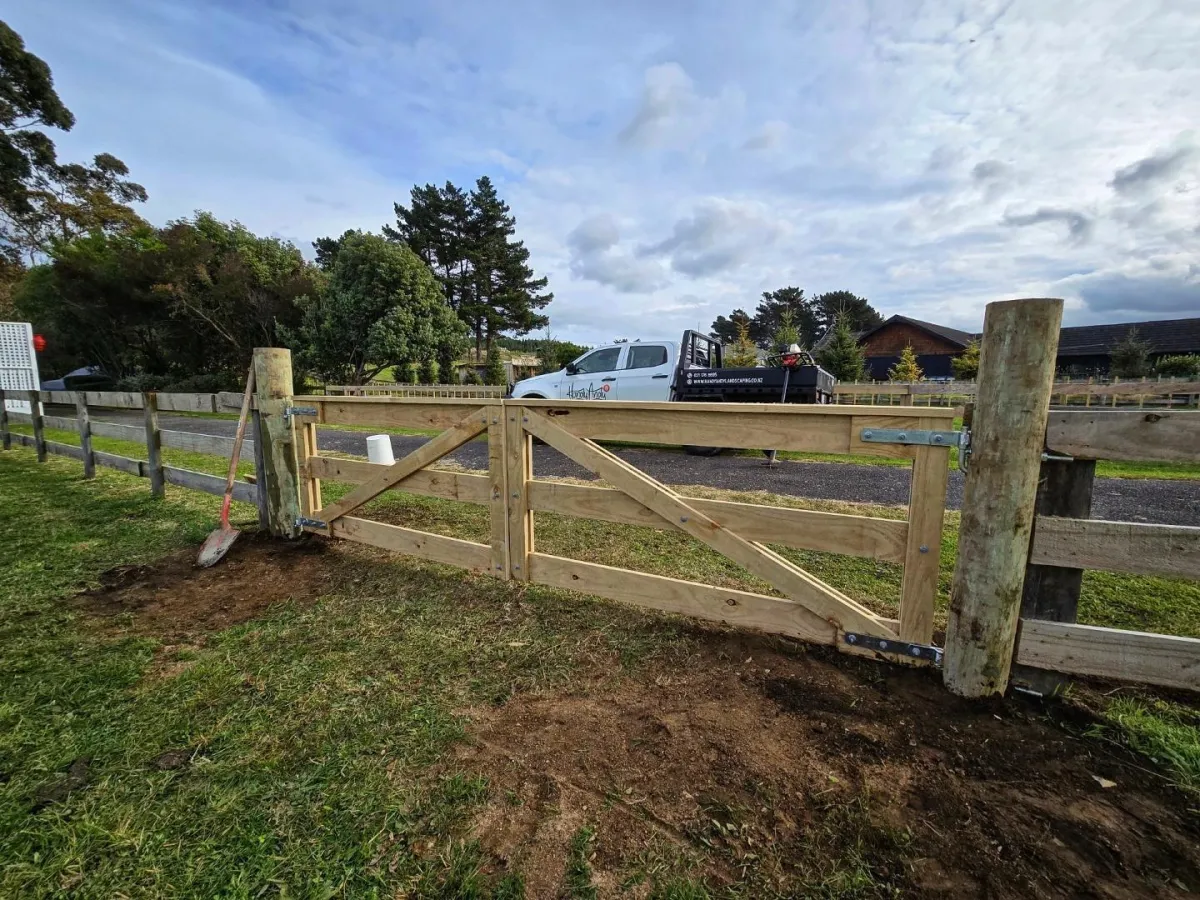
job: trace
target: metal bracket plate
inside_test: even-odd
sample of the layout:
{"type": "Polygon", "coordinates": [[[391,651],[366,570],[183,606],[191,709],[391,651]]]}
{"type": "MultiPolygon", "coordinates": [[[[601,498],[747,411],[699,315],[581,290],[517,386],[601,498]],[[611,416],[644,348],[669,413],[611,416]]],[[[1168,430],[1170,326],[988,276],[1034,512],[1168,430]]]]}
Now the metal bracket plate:
{"type": "Polygon", "coordinates": [[[314,417],[318,416],[318,410],[316,407],[294,406],[289,406],[284,409],[283,414],[285,420],[290,420],[294,416],[309,416],[314,417]]]}
{"type": "Polygon", "coordinates": [[[856,633],[848,632],[843,636],[846,643],[853,646],[878,652],[899,655],[914,659],[922,659],[931,662],[937,666],[941,666],[943,658],[943,649],[933,646],[913,643],[892,639],[887,639],[856,633]]]}
{"type": "Polygon", "coordinates": [[[959,446],[964,431],[942,431],[915,429],[866,428],[861,431],[861,440],[866,443],[890,443],[912,445],[927,445],[952,447],[959,446]]]}
{"type": "Polygon", "coordinates": [[[296,525],[300,527],[309,527],[323,529],[327,529],[328,525],[325,521],[308,518],[303,516],[296,519],[296,525]]]}

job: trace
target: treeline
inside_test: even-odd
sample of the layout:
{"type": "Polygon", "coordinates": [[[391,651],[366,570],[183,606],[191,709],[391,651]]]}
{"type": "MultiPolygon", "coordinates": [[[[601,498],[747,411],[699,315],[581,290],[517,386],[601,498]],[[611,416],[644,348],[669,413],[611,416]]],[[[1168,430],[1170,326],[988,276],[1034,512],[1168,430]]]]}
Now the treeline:
{"type": "Polygon", "coordinates": [[[409,205],[395,204],[396,223],[375,234],[356,230],[314,241],[314,262],[288,241],[256,235],[237,222],[223,222],[206,211],[156,227],[137,214],[132,205],[147,200],[146,189],[129,180],[126,164],[108,154],[97,155],[90,166],[59,162],[48,129],[69,130],[76,121],[55,91],[49,67],[5,24],[0,22],[0,317],[27,320],[48,340],[41,359],[44,377],[95,364],[130,386],[205,390],[237,386],[256,345],[291,346],[298,373],[329,381],[361,383],[391,368],[456,378],[452,364],[472,343],[480,355],[505,335],[522,335],[549,325],[542,311],[554,296],[528,264],[529,252],[515,236],[515,219],[486,176],[467,192],[451,183],[413,187],[409,205]]]}
{"type": "Polygon", "coordinates": [[[857,340],[858,334],[882,323],[883,317],[867,300],[848,291],[833,291],[810,297],[800,288],[790,286],[762,294],[762,299],[752,315],[741,309],[735,309],[728,317],[719,315],[712,325],[712,332],[726,344],[726,366],[754,366],[761,352],[774,361],[793,344],[815,352],[816,361],[841,381],[859,381],[865,377],[865,359],[857,340]]]}

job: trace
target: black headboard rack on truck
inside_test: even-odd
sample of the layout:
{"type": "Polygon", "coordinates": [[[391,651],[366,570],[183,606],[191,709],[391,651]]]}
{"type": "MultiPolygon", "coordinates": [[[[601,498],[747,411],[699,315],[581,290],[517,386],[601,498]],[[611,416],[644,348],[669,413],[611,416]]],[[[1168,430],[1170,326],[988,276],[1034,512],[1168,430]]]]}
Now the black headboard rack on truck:
{"type": "Polygon", "coordinates": [[[681,402],[831,403],[835,379],[831,374],[814,363],[806,352],[784,353],[778,367],[723,368],[724,349],[718,340],[688,329],[684,334],[672,387],[671,400],[681,402]]]}

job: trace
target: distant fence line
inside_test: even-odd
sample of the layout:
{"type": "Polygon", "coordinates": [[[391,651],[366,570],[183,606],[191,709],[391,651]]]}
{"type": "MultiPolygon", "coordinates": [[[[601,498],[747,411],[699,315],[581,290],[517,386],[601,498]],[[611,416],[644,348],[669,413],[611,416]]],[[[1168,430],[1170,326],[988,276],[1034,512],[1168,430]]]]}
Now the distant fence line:
{"type": "MultiPolygon", "coordinates": [[[[1103,382],[1097,381],[1056,381],[1053,386],[1051,400],[1052,406],[1113,407],[1137,407],[1200,408],[1200,381],[1188,380],[1159,379],[1149,380],[1103,382]]],[[[973,381],[923,381],[910,383],[892,382],[840,382],[834,386],[834,402],[851,404],[917,406],[958,406],[974,402],[978,384],[973,381]]]]}

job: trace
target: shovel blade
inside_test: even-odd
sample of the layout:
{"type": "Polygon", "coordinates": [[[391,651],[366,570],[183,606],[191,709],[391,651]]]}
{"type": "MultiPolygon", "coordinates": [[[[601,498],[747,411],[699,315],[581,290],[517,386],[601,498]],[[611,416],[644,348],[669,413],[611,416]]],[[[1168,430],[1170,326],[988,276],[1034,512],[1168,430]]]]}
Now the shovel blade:
{"type": "Polygon", "coordinates": [[[227,553],[239,535],[239,530],[226,527],[214,530],[205,541],[201,548],[197,562],[198,567],[209,567],[221,560],[227,553]]]}

